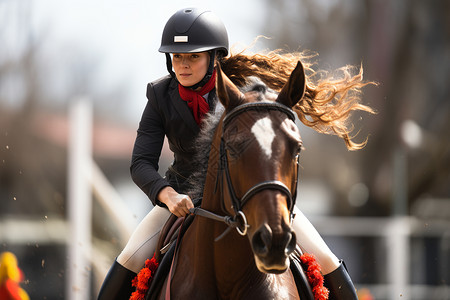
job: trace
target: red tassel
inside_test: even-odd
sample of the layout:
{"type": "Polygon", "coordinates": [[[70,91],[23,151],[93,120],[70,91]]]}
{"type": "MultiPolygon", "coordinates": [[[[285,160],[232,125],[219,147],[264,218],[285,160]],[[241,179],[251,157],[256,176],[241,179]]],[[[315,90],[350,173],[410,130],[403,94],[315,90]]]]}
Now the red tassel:
{"type": "Polygon", "coordinates": [[[300,258],[301,262],[307,267],[306,273],[308,280],[312,288],[313,295],[315,300],[327,300],[329,296],[329,292],[327,288],[323,285],[324,281],[323,275],[321,273],[321,268],[312,254],[304,253],[300,258]]]}
{"type": "Polygon", "coordinates": [[[148,269],[150,269],[151,272],[154,273],[158,267],[159,263],[156,261],[155,254],[154,255],[151,260],[147,259],[145,265],[148,269]]]}
{"type": "Polygon", "coordinates": [[[154,254],[152,258],[146,260],[144,268],[142,268],[135,278],[132,281],[132,287],[136,287],[136,291],[130,296],[130,300],[144,300],[147,292],[151,284],[154,275],[157,269],[159,264],[156,260],[154,254]]]}

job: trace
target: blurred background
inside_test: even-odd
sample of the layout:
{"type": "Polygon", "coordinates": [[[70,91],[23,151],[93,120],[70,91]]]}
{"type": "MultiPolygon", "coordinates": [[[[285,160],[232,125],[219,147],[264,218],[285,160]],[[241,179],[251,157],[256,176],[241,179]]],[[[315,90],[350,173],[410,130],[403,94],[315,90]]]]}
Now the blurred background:
{"type": "MultiPolygon", "coordinates": [[[[163,27],[168,18],[181,7],[198,6],[211,9],[222,19],[228,30],[231,44],[239,50],[251,44],[258,35],[265,35],[252,48],[253,52],[281,48],[289,51],[310,50],[319,53],[315,68],[331,71],[346,65],[363,66],[365,79],[380,83],[364,89],[363,102],[377,110],[377,115],[356,114],[354,118],[356,141],[362,141],[368,136],[368,145],[360,151],[349,152],[339,138],[319,134],[300,124],[305,149],[302,153],[298,206],[312,221],[337,256],[344,259],[362,299],[450,299],[450,81],[450,0],[330,0],[164,1],[112,0],[108,1],[28,0],[2,0],[0,4],[0,251],[14,252],[26,277],[22,285],[32,299],[79,299],[94,298],[109,267],[122,248],[133,229],[151,208],[150,200],[132,183],[129,173],[130,158],[137,127],[145,104],[146,83],[166,75],[165,58],[158,50],[163,27]],[[87,259],[84,266],[75,262],[81,256],[87,259]]],[[[160,166],[163,173],[173,157],[166,148],[160,166]]]]}

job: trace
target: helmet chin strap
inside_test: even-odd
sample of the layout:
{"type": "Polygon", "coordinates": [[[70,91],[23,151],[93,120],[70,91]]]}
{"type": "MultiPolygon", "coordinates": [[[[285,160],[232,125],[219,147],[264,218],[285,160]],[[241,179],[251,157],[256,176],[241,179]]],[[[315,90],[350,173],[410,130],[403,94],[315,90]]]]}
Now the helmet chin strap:
{"type": "Polygon", "coordinates": [[[169,53],[165,53],[166,59],[166,65],[167,69],[173,79],[177,80],[175,73],[173,71],[172,61],[171,57],[169,53]]]}
{"type": "MultiPolygon", "coordinates": [[[[197,83],[191,86],[190,86],[185,87],[194,90],[206,84],[210,79],[213,73],[214,69],[214,65],[216,54],[216,49],[212,49],[214,50],[209,51],[210,56],[210,60],[208,68],[206,73],[202,80],[201,80],[197,83]]],[[[176,75],[173,71],[172,61],[169,53],[165,53],[166,55],[166,63],[167,69],[172,78],[173,78],[178,82],[176,75]]]]}

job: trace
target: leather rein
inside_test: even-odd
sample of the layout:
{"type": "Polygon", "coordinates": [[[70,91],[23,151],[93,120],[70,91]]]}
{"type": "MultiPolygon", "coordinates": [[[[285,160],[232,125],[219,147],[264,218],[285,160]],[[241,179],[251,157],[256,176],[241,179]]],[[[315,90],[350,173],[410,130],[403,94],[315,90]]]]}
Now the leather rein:
{"type": "MultiPolygon", "coordinates": [[[[295,216],[293,212],[296,200],[298,176],[299,158],[299,152],[294,160],[297,168],[294,183],[294,190],[293,194],[288,187],[283,182],[276,180],[271,180],[260,182],[252,187],[240,198],[236,195],[231,178],[228,165],[228,159],[224,135],[225,129],[232,119],[244,112],[251,111],[259,111],[263,110],[270,111],[279,111],[285,113],[289,119],[295,122],[295,115],[293,111],[285,105],[275,102],[256,102],[254,103],[246,103],[238,106],[232,110],[224,117],[221,137],[219,159],[219,168],[216,183],[216,190],[220,180],[224,174],[235,215],[233,216],[221,216],[201,208],[197,207],[189,210],[192,214],[201,216],[223,222],[229,226],[226,231],[216,238],[216,242],[226,235],[232,228],[236,228],[240,235],[246,235],[248,227],[247,220],[242,210],[247,201],[256,194],[263,190],[269,189],[278,190],[286,195],[289,209],[291,222],[295,216]]],[[[222,199],[222,205],[225,203],[222,199]]]]}

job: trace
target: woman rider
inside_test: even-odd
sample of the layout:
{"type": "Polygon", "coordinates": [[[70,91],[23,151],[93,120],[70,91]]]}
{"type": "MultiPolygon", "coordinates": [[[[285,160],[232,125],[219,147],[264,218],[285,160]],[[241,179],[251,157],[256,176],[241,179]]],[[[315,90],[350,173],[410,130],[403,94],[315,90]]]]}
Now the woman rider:
{"type": "MultiPolygon", "coordinates": [[[[200,130],[202,117],[207,113],[215,111],[218,102],[215,89],[215,63],[220,62],[223,71],[237,86],[243,86],[249,76],[257,76],[275,90],[280,90],[299,60],[305,60],[305,56],[300,53],[279,54],[278,52],[251,55],[242,53],[228,56],[229,49],[227,32],[222,22],[211,12],[193,8],[179,10],[169,19],[165,26],[159,51],[165,54],[169,75],[148,84],[147,91],[148,101],[140,122],[132,155],[131,172],[133,180],[149,198],[155,206],[136,228],[129,241],[112,266],[104,281],[97,299],[128,299],[132,292],[131,281],[143,266],[145,260],[154,253],[160,230],[171,213],[179,217],[187,215],[194,206],[191,199],[187,194],[188,188],[187,179],[195,170],[192,160],[196,152],[194,142],[200,130]],[[158,172],[158,164],[165,136],[174,155],[174,161],[162,178],[158,172]]],[[[349,137],[349,130],[341,119],[351,110],[372,111],[367,107],[361,105],[358,98],[350,95],[356,94],[348,91],[358,91],[364,85],[361,74],[330,84],[331,80],[324,79],[316,85],[309,79],[305,96],[294,109],[302,122],[320,132],[336,132],[346,143],[350,150],[362,148],[365,144],[355,144],[349,137]],[[346,95],[334,101],[337,94],[346,95]]],[[[297,208],[293,226],[299,244],[304,251],[315,255],[322,269],[327,287],[330,291],[330,299],[357,299],[354,287],[348,274],[341,261],[334,255],[308,220],[297,208]]],[[[310,67],[303,61],[306,68],[310,67]]]]}

